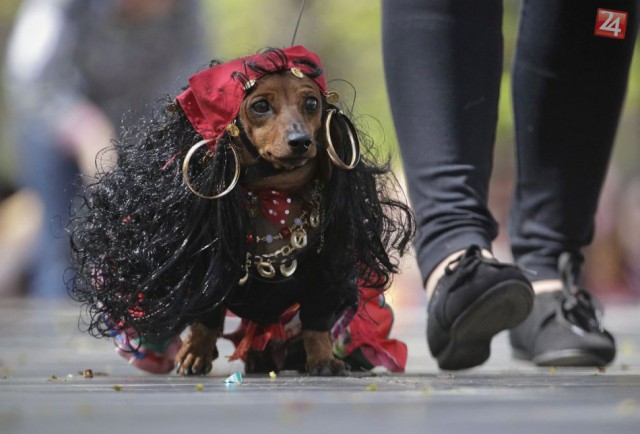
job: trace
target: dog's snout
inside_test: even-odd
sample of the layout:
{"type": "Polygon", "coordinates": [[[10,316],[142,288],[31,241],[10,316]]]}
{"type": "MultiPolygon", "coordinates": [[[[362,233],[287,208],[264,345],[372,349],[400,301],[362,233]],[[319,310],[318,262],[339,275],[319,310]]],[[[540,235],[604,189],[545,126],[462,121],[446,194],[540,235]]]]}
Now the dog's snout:
{"type": "Polygon", "coordinates": [[[303,153],[307,151],[312,144],[312,140],[310,135],[304,132],[293,131],[295,132],[290,132],[287,136],[287,140],[288,144],[294,152],[303,153]]]}

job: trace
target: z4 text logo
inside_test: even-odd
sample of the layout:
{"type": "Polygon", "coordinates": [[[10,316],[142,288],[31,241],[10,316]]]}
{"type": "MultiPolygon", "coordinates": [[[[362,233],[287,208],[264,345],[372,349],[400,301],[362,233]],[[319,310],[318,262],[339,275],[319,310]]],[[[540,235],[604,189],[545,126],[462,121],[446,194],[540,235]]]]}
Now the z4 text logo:
{"type": "Polygon", "coordinates": [[[624,39],[625,37],[628,12],[603,9],[598,8],[597,12],[594,35],[599,36],[618,39],[624,39]]]}

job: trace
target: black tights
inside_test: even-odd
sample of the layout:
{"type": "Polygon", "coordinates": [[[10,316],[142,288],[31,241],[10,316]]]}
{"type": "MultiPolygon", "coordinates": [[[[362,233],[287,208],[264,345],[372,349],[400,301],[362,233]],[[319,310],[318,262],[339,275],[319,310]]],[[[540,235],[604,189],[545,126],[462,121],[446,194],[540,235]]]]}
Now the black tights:
{"type": "MultiPolygon", "coordinates": [[[[638,2],[625,0],[523,0],[517,47],[512,76],[517,157],[517,178],[510,216],[510,237],[515,261],[537,272],[535,280],[557,278],[557,257],[564,251],[577,252],[591,242],[598,199],[606,171],[624,97],[636,32],[638,2]],[[622,40],[593,36],[597,7],[629,12],[626,37],[622,40]]],[[[418,218],[419,228],[416,244],[419,265],[425,279],[437,264],[450,254],[474,243],[488,249],[497,234],[497,224],[487,208],[488,187],[492,166],[502,62],[502,0],[383,0],[383,48],[388,91],[406,172],[410,197],[418,218]]]]}

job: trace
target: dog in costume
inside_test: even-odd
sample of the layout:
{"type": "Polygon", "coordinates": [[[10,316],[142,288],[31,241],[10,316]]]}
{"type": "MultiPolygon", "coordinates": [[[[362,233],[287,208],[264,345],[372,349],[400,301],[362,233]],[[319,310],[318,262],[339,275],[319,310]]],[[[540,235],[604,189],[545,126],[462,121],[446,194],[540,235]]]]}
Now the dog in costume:
{"type": "Polygon", "coordinates": [[[247,373],[297,368],[313,375],[345,375],[345,361],[354,369],[383,365],[400,372],[406,361],[406,346],[387,337],[392,318],[383,296],[399,266],[397,258],[406,252],[416,224],[388,164],[375,161],[372,146],[339,107],[339,97],[328,89],[320,57],[300,45],[283,49],[273,49],[224,63],[215,61],[189,79],[189,86],[174,100],[169,99],[152,118],[128,127],[115,146],[116,168],[98,175],[96,181],[84,189],[70,226],[74,276],[69,285],[72,296],[84,304],[87,330],[95,336],[115,338],[119,352],[142,370],[159,373],[177,368],[179,374],[205,374],[211,371],[227,311],[243,318],[239,330],[225,336],[237,343],[233,358],[245,360],[247,373]],[[179,336],[188,327],[189,331],[183,343],[179,336]]]}

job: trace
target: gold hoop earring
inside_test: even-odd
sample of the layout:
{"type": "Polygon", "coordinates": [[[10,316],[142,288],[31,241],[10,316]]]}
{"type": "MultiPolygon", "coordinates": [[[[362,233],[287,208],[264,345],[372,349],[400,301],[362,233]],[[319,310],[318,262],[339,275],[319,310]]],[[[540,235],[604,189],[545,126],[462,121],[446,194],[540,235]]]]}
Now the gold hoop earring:
{"type": "Polygon", "coordinates": [[[230,145],[230,148],[234,156],[235,164],[235,173],[232,181],[228,187],[220,193],[210,196],[204,195],[197,191],[190,182],[188,172],[189,163],[193,155],[198,149],[214,140],[212,139],[206,139],[197,143],[190,148],[186,155],[182,165],[182,171],[183,179],[186,185],[192,193],[201,198],[212,200],[218,199],[229,193],[236,185],[240,176],[240,166],[238,154],[234,147],[230,145]]]}
{"type": "Polygon", "coordinates": [[[336,166],[345,170],[352,170],[357,166],[360,160],[360,155],[359,144],[355,128],[351,122],[343,113],[338,111],[335,109],[330,109],[328,112],[325,124],[325,132],[327,144],[327,152],[332,163],[336,166]],[[352,150],[351,160],[349,164],[344,163],[337,154],[331,138],[330,125],[334,113],[338,114],[340,120],[345,123],[352,150]]]}

